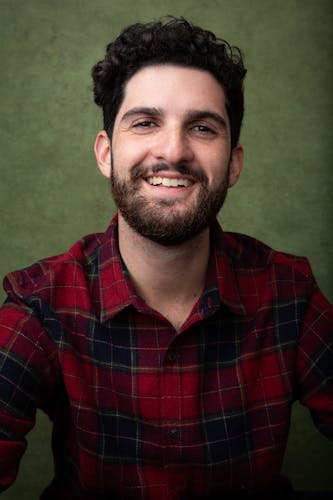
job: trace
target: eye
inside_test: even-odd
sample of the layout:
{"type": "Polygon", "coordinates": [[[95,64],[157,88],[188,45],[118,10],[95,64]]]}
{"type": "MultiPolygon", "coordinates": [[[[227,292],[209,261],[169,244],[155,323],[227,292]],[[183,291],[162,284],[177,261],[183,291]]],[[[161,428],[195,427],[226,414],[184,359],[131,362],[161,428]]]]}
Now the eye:
{"type": "Polygon", "coordinates": [[[155,122],[154,122],[150,120],[142,120],[138,122],[136,122],[133,126],[133,127],[138,128],[150,128],[156,126],[155,122]]]}
{"type": "Polygon", "coordinates": [[[192,129],[194,132],[198,132],[202,134],[215,134],[216,132],[211,128],[206,125],[200,124],[198,124],[194,126],[193,125],[192,129]]]}

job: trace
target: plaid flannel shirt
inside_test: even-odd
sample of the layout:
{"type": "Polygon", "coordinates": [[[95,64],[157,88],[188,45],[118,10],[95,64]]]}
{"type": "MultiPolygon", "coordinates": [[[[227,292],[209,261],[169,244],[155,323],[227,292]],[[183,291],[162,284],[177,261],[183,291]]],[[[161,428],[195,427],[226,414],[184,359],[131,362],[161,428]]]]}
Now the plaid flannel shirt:
{"type": "Polygon", "coordinates": [[[219,493],[265,491],[277,483],[285,450],[293,401],[298,399],[309,408],[319,429],[328,436],[333,436],[333,329],[332,308],[317,287],[306,259],[274,251],[256,240],[239,234],[222,232],[216,221],[211,230],[211,252],[205,290],[179,332],[159,313],[149,308],[137,294],[119,254],[117,239],[117,220],[116,216],[106,233],[86,236],[63,255],[43,260],[26,269],[9,274],[4,280],[8,298],[0,313],[0,482],[2,491],[15,479],[19,461],[25,449],[25,435],[34,425],[36,407],[44,410],[53,421],[53,450],[55,465],[55,479],[42,498],[49,499],[156,499],[205,498],[219,493]]]}

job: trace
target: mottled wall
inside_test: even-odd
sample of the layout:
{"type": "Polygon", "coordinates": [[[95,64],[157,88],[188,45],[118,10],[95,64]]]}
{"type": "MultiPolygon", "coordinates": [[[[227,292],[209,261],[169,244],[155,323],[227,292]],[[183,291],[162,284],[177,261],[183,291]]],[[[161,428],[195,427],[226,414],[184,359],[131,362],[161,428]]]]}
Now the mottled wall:
{"type": "MultiPolygon", "coordinates": [[[[0,92],[0,162],[1,246],[0,275],[29,264],[39,258],[64,251],[83,234],[104,229],[114,211],[107,184],[96,169],[92,148],[95,136],[102,123],[99,111],[92,102],[90,68],[103,54],[105,45],[126,25],[136,21],[148,21],[166,14],[181,15],[215,32],[243,49],[248,69],[246,84],[246,112],[241,141],[245,149],[245,169],[238,185],[232,189],[220,219],[225,228],[250,234],[281,250],[308,256],[320,285],[329,298],[333,300],[332,161],[332,48],[333,2],[329,0],[180,0],[122,0],[0,0],[0,45],[1,67],[0,92]]],[[[314,430],[308,417],[300,407],[296,407],[285,470],[298,488],[333,488],[332,467],[333,447],[314,430]]],[[[48,451],[49,426],[41,415],[39,425],[32,434],[30,450],[25,456],[18,483],[2,497],[7,500],[16,498],[35,499],[50,475],[50,455],[48,451]]]]}

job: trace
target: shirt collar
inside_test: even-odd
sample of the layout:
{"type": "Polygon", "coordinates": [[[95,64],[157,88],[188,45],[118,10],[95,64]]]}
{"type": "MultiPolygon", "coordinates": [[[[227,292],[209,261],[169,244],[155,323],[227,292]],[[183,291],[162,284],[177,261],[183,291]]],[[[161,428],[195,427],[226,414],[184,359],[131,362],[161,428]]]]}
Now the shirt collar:
{"type": "Polygon", "coordinates": [[[126,275],[125,269],[123,267],[118,245],[118,217],[116,214],[104,235],[100,244],[96,249],[92,256],[90,264],[91,268],[91,273],[94,278],[98,275],[97,286],[93,293],[96,299],[97,312],[102,323],[111,318],[121,310],[133,303],[136,294],[130,280],[126,275]]]}
{"type": "Polygon", "coordinates": [[[234,313],[240,315],[246,315],[246,309],[240,295],[238,284],[238,275],[236,265],[239,260],[239,256],[235,247],[231,243],[227,236],[223,231],[217,220],[211,225],[211,253],[207,276],[207,283],[213,283],[217,286],[221,302],[229,308],[234,313]]]}
{"type": "MultiPolygon", "coordinates": [[[[91,259],[92,271],[94,275],[98,274],[98,288],[95,292],[98,297],[99,318],[102,323],[106,321],[125,308],[132,305],[138,310],[147,310],[144,301],[138,296],[119,253],[118,240],[118,216],[115,215],[100,244],[91,259]]],[[[203,309],[206,303],[209,304],[209,309],[216,309],[222,303],[237,315],[245,315],[246,311],[238,290],[237,279],[233,263],[235,256],[233,250],[219,224],[216,220],[211,227],[211,253],[209,262],[205,289],[201,300],[203,309]]]]}

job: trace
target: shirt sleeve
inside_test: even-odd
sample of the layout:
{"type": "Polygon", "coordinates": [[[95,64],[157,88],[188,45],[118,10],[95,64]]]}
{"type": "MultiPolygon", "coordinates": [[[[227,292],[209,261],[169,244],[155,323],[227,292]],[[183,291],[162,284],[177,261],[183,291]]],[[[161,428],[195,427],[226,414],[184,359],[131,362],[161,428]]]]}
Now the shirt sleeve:
{"type": "Polygon", "coordinates": [[[302,404],[308,407],[310,411],[315,424],[322,433],[333,440],[333,308],[315,284],[315,287],[303,319],[298,346],[297,365],[296,369],[298,381],[299,393],[299,399],[302,404]]]}
{"type": "Polygon", "coordinates": [[[9,301],[0,310],[0,492],[8,488],[15,480],[18,470],[20,460],[26,448],[26,442],[25,435],[34,427],[36,407],[45,408],[52,388],[55,382],[55,353],[54,346],[39,322],[30,309],[25,306],[9,301]]]}

